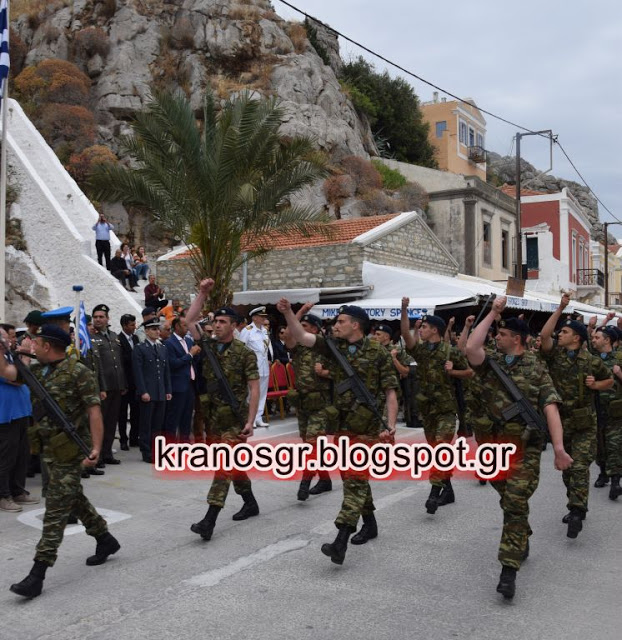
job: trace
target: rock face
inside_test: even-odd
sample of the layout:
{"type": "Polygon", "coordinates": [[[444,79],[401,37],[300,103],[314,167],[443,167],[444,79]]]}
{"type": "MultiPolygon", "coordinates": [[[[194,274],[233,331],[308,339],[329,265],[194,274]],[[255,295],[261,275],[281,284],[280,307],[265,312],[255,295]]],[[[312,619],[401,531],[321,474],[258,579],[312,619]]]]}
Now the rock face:
{"type": "MultiPolygon", "coordinates": [[[[553,176],[548,174],[539,176],[541,172],[525,160],[521,158],[521,187],[550,193],[559,192],[566,186],[586,212],[592,226],[591,236],[595,239],[600,239],[602,235],[602,225],[599,219],[598,203],[588,188],[578,183],[553,176]]],[[[496,153],[488,151],[488,169],[497,176],[503,183],[516,184],[516,163],[515,158],[507,156],[503,157],[496,153]]]]}
{"type": "Polygon", "coordinates": [[[340,65],[337,39],[318,24],[314,37],[328,55],[330,66],[324,62],[310,43],[302,23],[286,23],[276,14],[268,0],[77,0],[66,7],[64,2],[51,0],[41,14],[14,16],[13,25],[28,48],[26,65],[34,64],[46,58],[62,58],[74,62],[93,79],[92,97],[99,124],[99,141],[117,150],[115,140],[118,135],[127,132],[127,120],[143,107],[154,87],[180,87],[198,110],[204,89],[209,85],[221,99],[233,92],[248,89],[280,97],[288,115],[282,129],[285,135],[308,134],[315,138],[318,146],[336,159],[348,155],[366,156],[375,149],[368,125],[359,119],[350,101],[341,90],[335,71],[340,65]]]}

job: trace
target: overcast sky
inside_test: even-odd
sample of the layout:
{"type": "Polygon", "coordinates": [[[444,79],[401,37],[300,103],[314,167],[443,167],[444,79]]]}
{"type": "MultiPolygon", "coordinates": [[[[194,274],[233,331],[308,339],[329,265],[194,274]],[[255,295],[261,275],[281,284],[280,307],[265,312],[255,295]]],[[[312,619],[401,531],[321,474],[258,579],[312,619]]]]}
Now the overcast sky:
{"type": "MultiPolygon", "coordinates": [[[[533,130],[552,129],[568,154],[593,190],[614,215],[622,220],[622,3],[618,0],[523,0],[513,3],[496,0],[447,1],[391,0],[290,0],[294,5],[403,67],[461,97],[472,97],[480,107],[533,130]]],[[[486,115],[487,125],[487,148],[503,155],[510,153],[516,129],[486,115]]],[[[548,141],[528,136],[521,141],[523,157],[540,169],[547,169],[549,160],[548,141]]],[[[362,54],[381,70],[387,68],[392,75],[404,75],[342,39],[341,54],[346,60],[362,54]]],[[[557,148],[553,157],[553,175],[582,182],[557,148]]],[[[421,101],[431,100],[434,89],[408,77],[421,101]]],[[[277,13],[287,19],[304,19],[277,0],[272,0],[277,13]]],[[[601,221],[613,220],[599,205],[601,221]]],[[[610,230],[618,237],[622,237],[621,225],[610,230]]]]}

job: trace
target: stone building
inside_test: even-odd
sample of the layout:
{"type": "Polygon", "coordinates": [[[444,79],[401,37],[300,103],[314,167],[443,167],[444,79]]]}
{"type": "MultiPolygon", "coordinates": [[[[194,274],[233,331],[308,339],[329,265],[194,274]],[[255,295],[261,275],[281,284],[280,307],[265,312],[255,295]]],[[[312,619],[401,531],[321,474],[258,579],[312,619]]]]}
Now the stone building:
{"type": "MultiPolygon", "coordinates": [[[[335,221],[330,223],[331,235],[306,237],[300,234],[272,234],[265,242],[272,250],[263,256],[249,260],[246,269],[246,286],[244,287],[244,268],[235,272],[231,284],[233,291],[308,288],[360,287],[362,283],[362,266],[364,261],[452,276],[458,273],[458,263],[433,233],[418,212],[403,213],[335,221]]],[[[188,248],[182,247],[162,256],[157,262],[158,281],[169,297],[178,298],[186,304],[197,288],[188,264],[188,248]]]]}

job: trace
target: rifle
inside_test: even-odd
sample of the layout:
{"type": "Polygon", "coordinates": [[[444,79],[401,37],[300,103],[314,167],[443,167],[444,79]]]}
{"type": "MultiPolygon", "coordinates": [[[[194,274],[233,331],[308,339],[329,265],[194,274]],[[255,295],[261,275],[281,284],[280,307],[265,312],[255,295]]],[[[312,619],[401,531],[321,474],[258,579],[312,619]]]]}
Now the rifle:
{"type": "Polygon", "coordinates": [[[60,407],[27,365],[22,362],[19,356],[25,355],[31,358],[36,357],[30,353],[11,351],[6,341],[0,339],[2,344],[11,356],[18,373],[38,401],[33,406],[33,417],[37,422],[46,417],[56,424],[79,448],[87,458],[91,459],[91,449],[79,434],[75,426],[66,416],[60,407]]]}
{"type": "Polygon", "coordinates": [[[531,432],[536,431],[540,431],[546,438],[548,435],[548,428],[545,420],[534,408],[531,404],[524,396],[513,381],[494,359],[487,357],[486,359],[491,368],[510,396],[514,403],[501,412],[505,421],[511,421],[517,417],[522,419],[526,427],[522,437],[523,441],[527,441],[531,432]]]}
{"type": "Polygon", "coordinates": [[[380,422],[384,430],[390,430],[378,408],[375,398],[366,387],[343,354],[340,351],[331,337],[325,335],[325,342],[331,354],[347,377],[346,380],[342,381],[336,388],[337,393],[342,394],[350,389],[359,403],[368,407],[380,422]]]}
{"type": "Polygon", "coordinates": [[[213,373],[217,379],[205,385],[208,393],[218,393],[225,402],[230,408],[243,430],[245,426],[245,421],[241,413],[241,409],[240,404],[233,391],[216,355],[208,346],[202,345],[202,352],[206,355],[213,373]]]}

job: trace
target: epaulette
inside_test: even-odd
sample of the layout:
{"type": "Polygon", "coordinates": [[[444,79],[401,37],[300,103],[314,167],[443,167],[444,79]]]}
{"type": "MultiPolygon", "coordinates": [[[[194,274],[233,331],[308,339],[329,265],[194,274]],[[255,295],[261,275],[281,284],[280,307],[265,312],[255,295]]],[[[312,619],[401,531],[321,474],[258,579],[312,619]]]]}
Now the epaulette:
{"type": "Polygon", "coordinates": [[[246,330],[250,330],[252,329],[252,325],[247,325],[245,328],[246,330]]]}

